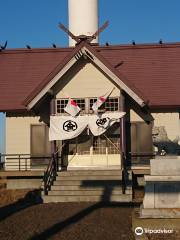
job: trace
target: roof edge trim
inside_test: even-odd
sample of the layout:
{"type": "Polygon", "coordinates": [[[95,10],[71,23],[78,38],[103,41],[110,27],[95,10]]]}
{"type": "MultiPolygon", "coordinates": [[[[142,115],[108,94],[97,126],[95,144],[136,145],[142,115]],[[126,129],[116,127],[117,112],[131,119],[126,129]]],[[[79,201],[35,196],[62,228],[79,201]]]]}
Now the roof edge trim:
{"type": "MultiPolygon", "coordinates": [[[[92,61],[106,73],[116,84],[130,96],[142,107],[144,107],[146,104],[144,100],[140,98],[137,94],[128,87],[118,76],[114,73],[101,61],[91,52],[91,53],[93,56],[93,61],[90,57],[91,61],[92,61]]],[[[82,52],[88,56],[87,52],[85,52],[90,50],[85,47],[83,47],[82,50],[82,52]]]]}
{"type": "Polygon", "coordinates": [[[75,63],[75,62],[79,60],[79,56],[84,55],[85,55],[93,62],[107,75],[123,90],[132,98],[133,98],[135,102],[143,108],[146,104],[146,99],[144,99],[137,95],[135,91],[133,91],[127,84],[123,83],[126,82],[123,76],[121,76],[120,72],[117,72],[114,68],[109,62],[105,61],[105,59],[91,46],[85,42],[83,42],[77,46],[77,50],[76,47],[73,52],[73,56],[71,53],[69,56],[66,60],[65,64],[60,68],[58,72],[55,72],[55,74],[46,85],[41,88],[36,95],[29,95],[24,102],[23,102],[26,107],[28,110],[32,109],[39,100],[50,90],[53,86],[75,63]]]}

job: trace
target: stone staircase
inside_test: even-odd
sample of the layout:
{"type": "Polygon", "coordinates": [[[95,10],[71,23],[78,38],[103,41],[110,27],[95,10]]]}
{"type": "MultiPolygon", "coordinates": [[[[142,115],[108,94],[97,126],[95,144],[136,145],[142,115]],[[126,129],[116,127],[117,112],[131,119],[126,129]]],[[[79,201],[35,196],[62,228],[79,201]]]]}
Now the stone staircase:
{"type": "Polygon", "coordinates": [[[118,170],[70,170],[61,172],[57,172],[57,176],[56,179],[51,187],[51,189],[48,193],[48,195],[42,195],[43,201],[44,203],[57,202],[101,202],[99,201],[106,202],[132,202],[132,174],[130,171],[128,174],[128,185],[125,194],[123,194],[122,189],[122,173],[120,169],[118,170]]]}

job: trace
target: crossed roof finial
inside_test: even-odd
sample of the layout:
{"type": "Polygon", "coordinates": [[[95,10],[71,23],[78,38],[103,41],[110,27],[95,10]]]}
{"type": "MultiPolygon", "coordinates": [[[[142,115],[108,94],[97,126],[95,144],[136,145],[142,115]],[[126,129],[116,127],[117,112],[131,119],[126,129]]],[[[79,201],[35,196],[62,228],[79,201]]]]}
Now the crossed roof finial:
{"type": "Polygon", "coordinates": [[[61,23],[59,23],[59,27],[65,32],[74,40],[76,41],[76,44],[78,44],[82,41],[88,41],[86,42],[90,43],[95,39],[96,39],[97,36],[108,26],[109,22],[107,20],[95,33],[91,36],[82,35],[76,36],[67,28],[61,23]]]}
{"type": "Polygon", "coordinates": [[[0,51],[5,50],[7,46],[7,40],[3,46],[1,44],[0,47],[0,51]]]}

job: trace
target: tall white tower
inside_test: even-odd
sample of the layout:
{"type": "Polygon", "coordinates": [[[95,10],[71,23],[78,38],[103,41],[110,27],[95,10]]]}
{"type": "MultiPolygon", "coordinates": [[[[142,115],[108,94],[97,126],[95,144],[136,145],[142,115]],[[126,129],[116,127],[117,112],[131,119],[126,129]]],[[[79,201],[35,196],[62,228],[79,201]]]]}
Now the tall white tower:
{"type": "MultiPolygon", "coordinates": [[[[92,35],[97,31],[98,27],[98,0],[68,0],[68,4],[69,22],[69,29],[75,36],[84,35],[90,36],[92,35]]],[[[69,38],[69,46],[73,46],[75,45],[75,41],[73,39],[69,38]]],[[[97,43],[98,42],[98,38],[97,38],[91,42],[97,43]]]]}

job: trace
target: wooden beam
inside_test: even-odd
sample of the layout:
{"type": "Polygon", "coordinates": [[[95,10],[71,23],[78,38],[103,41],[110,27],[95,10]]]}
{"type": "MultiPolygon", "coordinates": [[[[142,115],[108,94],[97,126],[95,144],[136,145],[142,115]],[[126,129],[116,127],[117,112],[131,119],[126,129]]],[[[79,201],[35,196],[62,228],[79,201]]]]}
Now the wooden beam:
{"type": "Polygon", "coordinates": [[[77,44],[79,42],[79,38],[76,36],[71,32],[61,23],[59,23],[59,28],[60,28],[65,32],[69,35],[67,36],[69,36],[74,40],[75,40],[77,44]]]}
{"type": "MultiPolygon", "coordinates": [[[[125,164],[126,154],[126,130],[125,121],[126,115],[124,116],[120,119],[120,138],[121,154],[121,164],[123,169],[126,168],[125,164]]],[[[126,112],[125,105],[125,101],[124,96],[121,92],[120,101],[120,109],[118,110],[125,112],[126,112]]]]}
{"type": "MultiPolygon", "coordinates": [[[[56,107],[55,106],[56,102],[54,98],[53,98],[50,103],[50,115],[54,115],[56,112],[55,111],[56,107]]],[[[51,144],[51,154],[54,154],[56,150],[57,146],[56,145],[56,141],[52,141],[51,144]]]]}
{"type": "Polygon", "coordinates": [[[93,37],[90,37],[89,42],[91,42],[94,38],[95,40],[98,35],[99,37],[99,35],[103,30],[104,32],[105,27],[106,29],[109,24],[109,21],[107,21],[91,36],[93,37]]]}

